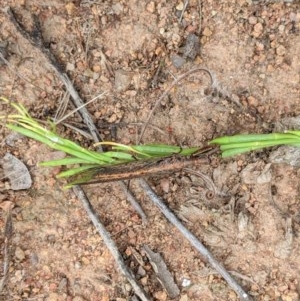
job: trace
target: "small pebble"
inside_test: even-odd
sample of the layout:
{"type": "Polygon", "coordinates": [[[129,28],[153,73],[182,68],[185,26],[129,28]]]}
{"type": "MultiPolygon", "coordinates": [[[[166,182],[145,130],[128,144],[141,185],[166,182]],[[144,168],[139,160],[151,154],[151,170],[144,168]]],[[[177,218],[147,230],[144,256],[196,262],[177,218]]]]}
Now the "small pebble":
{"type": "Polygon", "coordinates": [[[202,36],[210,37],[212,35],[212,31],[207,27],[205,27],[202,33],[204,35],[202,36]]]}
{"type": "Polygon", "coordinates": [[[253,30],[252,34],[254,37],[259,37],[261,34],[263,30],[263,25],[260,23],[258,23],[254,25],[254,32],[253,30]]]}
{"type": "Polygon", "coordinates": [[[21,261],[25,259],[25,252],[19,247],[17,247],[15,251],[15,255],[18,260],[21,261]]]}
{"type": "Polygon", "coordinates": [[[154,1],[151,1],[147,4],[146,9],[148,12],[153,13],[155,12],[155,5],[154,1]]]}
{"type": "Polygon", "coordinates": [[[286,51],[285,47],[283,45],[279,45],[276,49],[276,54],[280,56],[281,56],[285,55],[286,51]]]}
{"type": "Polygon", "coordinates": [[[181,11],[183,10],[184,6],[183,2],[181,1],[177,4],[176,9],[176,10],[181,11]]]}
{"type": "Polygon", "coordinates": [[[162,189],[165,193],[168,193],[170,189],[170,183],[168,179],[166,178],[165,178],[160,181],[160,185],[162,189]]]}
{"type": "Polygon", "coordinates": [[[77,260],[74,264],[75,269],[80,269],[82,266],[80,262],[78,261],[77,260]]]}
{"type": "Polygon", "coordinates": [[[248,102],[250,106],[252,106],[256,107],[258,105],[258,101],[255,97],[251,96],[250,95],[247,99],[248,102]]]}
{"type": "Polygon", "coordinates": [[[154,293],[154,297],[158,300],[160,301],[164,301],[167,300],[167,295],[165,291],[158,291],[154,293]]]}
{"type": "Polygon", "coordinates": [[[248,20],[249,24],[254,25],[257,23],[257,17],[253,16],[250,16],[248,20]]]}

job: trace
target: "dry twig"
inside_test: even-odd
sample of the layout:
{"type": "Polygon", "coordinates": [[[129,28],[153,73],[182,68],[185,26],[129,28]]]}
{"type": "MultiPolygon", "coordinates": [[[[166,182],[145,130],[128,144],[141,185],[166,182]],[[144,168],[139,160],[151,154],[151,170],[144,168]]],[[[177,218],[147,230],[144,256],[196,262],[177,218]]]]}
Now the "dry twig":
{"type": "Polygon", "coordinates": [[[131,192],[128,188],[128,185],[123,181],[119,181],[119,183],[122,189],[126,196],[128,201],[130,202],[132,206],[140,216],[142,218],[142,222],[147,225],[148,219],[144,211],[131,192]]]}
{"type": "Polygon", "coordinates": [[[73,190],[76,195],[81,201],[83,206],[98,232],[102,238],[106,246],[107,246],[111,253],[119,268],[122,273],[130,283],[134,291],[139,297],[143,301],[148,301],[150,300],[142,288],[137,283],[134,276],[130,270],[129,270],[110,235],[106,230],[89,201],[84,192],[79,186],[74,186],[73,190]]]}
{"type": "Polygon", "coordinates": [[[198,251],[211,265],[214,268],[218,271],[227,282],[230,287],[238,294],[240,300],[245,301],[250,301],[251,299],[250,297],[242,288],[231,276],[221,264],[217,262],[217,261],[213,256],[197,238],[184,226],[174,214],[165,204],[155,193],[147,183],[147,182],[142,179],[139,179],[140,184],[147,194],[151,200],[161,211],[165,216],[190,242],[198,251]]]}
{"type": "Polygon", "coordinates": [[[184,13],[188,5],[189,1],[190,0],[185,0],[183,7],[183,9],[180,16],[179,21],[181,24],[183,17],[184,13]]]}
{"type": "Polygon", "coordinates": [[[11,207],[9,207],[6,218],[4,231],[4,235],[3,254],[3,275],[1,279],[0,280],[0,292],[2,292],[4,288],[8,276],[9,268],[9,260],[10,256],[9,249],[10,244],[12,235],[12,222],[11,211],[11,207]]]}

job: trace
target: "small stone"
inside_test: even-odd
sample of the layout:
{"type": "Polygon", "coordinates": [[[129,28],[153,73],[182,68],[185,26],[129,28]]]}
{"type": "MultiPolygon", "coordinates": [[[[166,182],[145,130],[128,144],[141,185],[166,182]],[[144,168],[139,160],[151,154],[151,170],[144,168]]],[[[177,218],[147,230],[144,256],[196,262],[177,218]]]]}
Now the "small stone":
{"type": "Polygon", "coordinates": [[[285,29],[285,26],[284,25],[280,25],[278,28],[279,32],[283,33],[285,29]]]}
{"type": "Polygon", "coordinates": [[[117,4],[113,4],[111,7],[114,12],[116,15],[120,15],[123,11],[124,8],[122,4],[120,3],[115,3],[117,4]]]}
{"type": "Polygon", "coordinates": [[[146,9],[148,12],[153,13],[155,12],[155,5],[154,1],[151,1],[147,4],[146,9]]]}
{"type": "Polygon", "coordinates": [[[138,275],[142,277],[144,277],[146,274],[146,272],[140,265],[137,272],[137,276],[138,275]]]}
{"type": "Polygon", "coordinates": [[[189,300],[188,295],[184,294],[186,295],[181,296],[179,301],[188,301],[189,300]]]}
{"type": "Polygon", "coordinates": [[[204,35],[202,36],[210,37],[211,36],[213,32],[207,27],[205,27],[202,33],[204,35]]]}
{"type": "Polygon", "coordinates": [[[273,72],[275,69],[273,65],[269,64],[267,67],[267,71],[269,72],[273,72]]]}
{"type": "Polygon", "coordinates": [[[248,20],[249,24],[254,25],[257,23],[257,17],[253,16],[250,16],[248,20]]]}
{"type": "Polygon", "coordinates": [[[66,66],[66,70],[69,71],[74,71],[75,69],[75,65],[73,63],[69,63],[69,61],[66,66]]]}
{"type": "Polygon", "coordinates": [[[140,283],[144,286],[146,286],[148,282],[148,276],[146,276],[140,279],[140,283]]]}
{"type": "Polygon", "coordinates": [[[277,56],[275,60],[276,65],[278,65],[282,64],[284,60],[284,56],[277,56]]]}
{"type": "Polygon", "coordinates": [[[175,54],[176,55],[172,55],[171,58],[172,64],[177,68],[181,68],[184,64],[186,62],[185,58],[184,58],[180,56],[175,54]]]}
{"type": "Polygon", "coordinates": [[[257,32],[262,32],[263,28],[263,25],[261,23],[257,23],[254,27],[254,31],[257,32]]]}
{"type": "Polygon", "coordinates": [[[285,55],[286,51],[285,47],[283,45],[279,45],[276,49],[276,54],[280,56],[281,56],[285,55]]]}
{"type": "Polygon", "coordinates": [[[93,72],[91,69],[87,68],[88,69],[84,70],[83,75],[90,78],[93,78],[94,73],[93,72]]]}
{"type": "Polygon", "coordinates": [[[281,292],[283,292],[287,290],[288,288],[289,287],[285,284],[284,284],[280,286],[279,285],[278,290],[281,292]]]}
{"type": "Polygon", "coordinates": [[[154,295],[155,298],[160,301],[164,301],[167,300],[167,295],[165,291],[157,291],[159,292],[155,292],[154,295]]]}
{"type": "Polygon", "coordinates": [[[101,66],[99,65],[94,65],[92,68],[93,71],[97,73],[100,73],[101,69],[101,66]]]}
{"type": "Polygon", "coordinates": [[[190,279],[186,278],[183,278],[182,283],[182,287],[187,288],[185,287],[190,287],[192,283],[190,279]]]}
{"type": "Polygon", "coordinates": [[[260,23],[258,23],[254,25],[254,32],[253,30],[252,34],[254,37],[259,37],[261,34],[263,30],[263,25],[260,23]]]}
{"type": "Polygon", "coordinates": [[[60,300],[60,298],[59,294],[55,293],[56,292],[53,292],[49,293],[49,294],[46,299],[48,301],[55,301],[60,300]]]}
{"type": "Polygon", "coordinates": [[[137,95],[137,91],[135,90],[127,90],[125,93],[126,96],[133,97],[137,95]]]}
{"type": "Polygon", "coordinates": [[[259,42],[256,44],[256,50],[259,51],[263,51],[264,49],[264,44],[259,42]]]}
{"type": "Polygon", "coordinates": [[[250,95],[247,99],[247,100],[249,104],[250,105],[256,107],[258,105],[258,101],[255,97],[251,96],[250,95]]]}
{"type": "Polygon", "coordinates": [[[162,189],[165,193],[168,193],[170,189],[170,183],[168,179],[166,178],[165,178],[160,181],[160,185],[162,189]]]}
{"type": "Polygon", "coordinates": [[[234,291],[230,291],[228,294],[228,300],[238,300],[238,298],[235,292],[234,291]]]}
{"type": "Polygon", "coordinates": [[[174,33],[171,38],[173,43],[176,45],[178,45],[181,41],[181,36],[179,34],[175,33],[174,33]]]}
{"type": "Polygon", "coordinates": [[[82,265],[79,261],[76,261],[74,264],[75,269],[81,269],[82,265]]]}
{"type": "Polygon", "coordinates": [[[25,259],[25,252],[19,247],[17,247],[15,251],[15,255],[18,260],[21,261],[25,259]]]}
{"type": "Polygon", "coordinates": [[[83,256],[81,259],[81,260],[84,265],[88,265],[90,262],[90,260],[86,257],[83,256]]]}
{"type": "Polygon", "coordinates": [[[100,81],[105,83],[109,82],[109,79],[103,75],[100,76],[100,81]]]}
{"type": "Polygon", "coordinates": [[[74,4],[75,3],[70,2],[69,3],[65,5],[66,10],[68,14],[68,15],[72,15],[74,12],[76,8],[74,4]]]}
{"type": "Polygon", "coordinates": [[[108,122],[110,123],[114,123],[117,119],[117,115],[114,113],[109,117],[108,122]]]}
{"type": "Polygon", "coordinates": [[[132,73],[122,70],[116,70],[115,73],[115,80],[114,84],[115,88],[118,92],[121,92],[127,90],[131,83],[132,77],[132,73]]]}
{"type": "Polygon", "coordinates": [[[257,183],[259,184],[263,184],[270,183],[272,178],[272,175],[270,169],[271,163],[268,163],[265,167],[261,173],[257,178],[257,183]]]}
{"type": "Polygon", "coordinates": [[[53,282],[49,284],[49,290],[53,292],[55,292],[57,289],[57,284],[53,282]]]}
{"type": "Polygon", "coordinates": [[[177,4],[176,9],[176,10],[181,11],[183,10],[184,6],[183,2],[181,1],[177,4]]]}
{"type": "Polygon", "coordinates": [[[282,300],[285,301],[295,301],[299,300],[299,295],[298,293],[294,291],[291,291],[287,293],[282,296],[282,300]]]}

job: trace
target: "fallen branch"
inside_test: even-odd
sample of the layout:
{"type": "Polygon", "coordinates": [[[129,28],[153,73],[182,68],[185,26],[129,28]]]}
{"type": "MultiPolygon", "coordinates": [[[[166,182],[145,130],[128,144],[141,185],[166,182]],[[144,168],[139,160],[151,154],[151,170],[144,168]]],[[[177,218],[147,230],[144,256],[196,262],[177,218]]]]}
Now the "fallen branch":
{"type": "Polygon", "coordinates": [[[248,301],[252,300],[251,298],[242,288],[231,276],[226,270],[213,256],[197,238],[185,227],[175,215],[166,205],[155,193],[152,189],[147,183],[147,182],[142,179],[139,179],[140,184],[145,191],[148,196],[151,200],[161,211],[165,216],[184,236],[198,251],[212,267],[218,271],[227,282],[230,287],[234,290],[242,301],[248,301]]]}

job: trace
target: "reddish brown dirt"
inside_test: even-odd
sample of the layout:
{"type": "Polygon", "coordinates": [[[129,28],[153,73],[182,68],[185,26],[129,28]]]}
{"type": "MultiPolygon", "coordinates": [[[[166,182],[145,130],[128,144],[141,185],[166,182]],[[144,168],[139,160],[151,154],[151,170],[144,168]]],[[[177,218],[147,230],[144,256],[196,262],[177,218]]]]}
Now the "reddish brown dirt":
{"type": "MultiPolygon", "coordinates": [[[[300,115],[300,1],[253,1],[249,0],[213,1],[190,1],[180,23],[181,1],[114,1],[72,1],[2,0],[0,7],[12,6],[28,32],[32,27],[32,14],[37,15],[41,25],[42,37],[71,78],[83,99],[87,101],[106,91],[107,95],[87,107],[105,140],[113,138],[107,125],[122,123],[113,139],[121,143],[136,143],[140,127],[132,123],[145,122],[156,100],[178,75],[196,66],[203,66],[213,73],[215,84],[212,90],[207,75],[199,73],[180,83],[158,107],[145,134],[142,142],[177,143],[184,146],[201,145],[219,135],[250,132],[270,132],[281,118],[300,115]],[[194,60],[188,58],[180,70],[171,63],[174,55],[184,56],[181,51],[189,32],[199,36],[200,51],[194,60]],[[155,77],[156,71],[161,63],[161,72],[155,77]]],[[[211,177],[219,190],[228,197],[217,196],[212,202],[205,199],[206,187],[197,177],[184,173],[148,179],[156,191],[255,300],[267,301],[271,300],[295,301],[300,299],[299,170],[286,164],[269,165],[269,150],[223,160],[214,160],[210,166],[204,166],[201,171],[211,177]]],[[[0,296],[0,300],[102,300],[131,300],[132,292],[131,287],[116,269],[113,259],[72,192],[63,190],[63,182],[54,178],[58,170],[38,167],[38,162],[54,158],[58,154],[39,143],[25,138],[17,140],[13,146],[8,146],[4,140],[11,132],[1,126],[1,156],[9,151],[28,165],[33,178],[33,185],[29,190],[12,192],[6,179],[1,182],[0,209],[1,240],[4,244],[4,225],[7,205],[12,204],[13,233],[10,248],[9,275],[0,296]]],[[[142,247],[145,243],[163,256],[180,289],[180,296],[175,300],[238,300],[236,295],[223,280],[149,201],[135,181],[132,181],[132,189],[149,217],[149,223],[144,225],[129,204],[117,183],[88,186],[84,188],[103,222],[115,240],[120,251],[146,291],[156,300],[169,300],[146,259],[142,247]],[[187,278],[192,283],[187,287],[182,286],[187,278]]],[[[10,66],[0,63],[0,95],[24,104],[34,116],[44,120],[54,115],[66,91],[39,51],[35,50],[17,31],[4,12],[0,12],[0,46],[10,66]]],[[[83,145],[91,143],[63,126],[60,131],[83,145]]],[[[1,104],[1,114],[9,109],[1,104]]]]}

